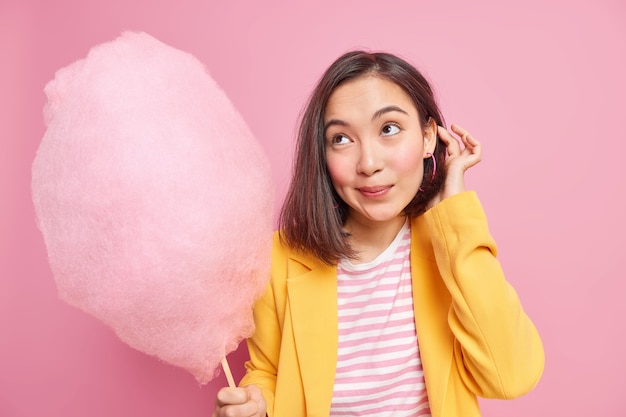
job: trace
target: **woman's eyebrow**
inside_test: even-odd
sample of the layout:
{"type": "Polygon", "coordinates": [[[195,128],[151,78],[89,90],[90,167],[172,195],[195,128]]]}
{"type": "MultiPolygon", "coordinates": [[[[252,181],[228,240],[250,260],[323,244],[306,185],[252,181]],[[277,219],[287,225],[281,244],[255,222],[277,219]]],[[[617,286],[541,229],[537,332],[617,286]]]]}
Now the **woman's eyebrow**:
{"type": "Polygon", "coordinates": [[[408,116],[408,114],[406,111],[399,107],[394,105],[390,105],[382,108],[375,112],[372,117],[372,121],[382,116],[387,113],[392,112],[400,112],[408,116]]]}
{"type": "Polygon", "coordinates": [[[335,125],[342,126],[348,126],[350,125],[346,122],[342,120],[338,119],[332,119],[325,123],[324,128],[324,133],[326,133],[327,129],[331,126],[335,125]]]}

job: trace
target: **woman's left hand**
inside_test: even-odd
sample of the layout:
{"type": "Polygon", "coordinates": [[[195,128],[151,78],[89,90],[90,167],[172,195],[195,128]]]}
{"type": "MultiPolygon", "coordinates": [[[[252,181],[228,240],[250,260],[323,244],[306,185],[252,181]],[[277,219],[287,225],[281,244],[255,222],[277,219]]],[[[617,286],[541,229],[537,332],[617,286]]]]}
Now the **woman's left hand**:
{"type": "Polygon", "coordinates": [[[431,202],[431,207],[440,201],[451,196],[465,191],[464,176],[465,171],[481,161],[482,153],[481,144],[470,135],[468,131],[458,125],[452,124],[451,129],[460,139],[460,140],[454,136],[443,127],[438,126],[438,137],[445,143],[448,155],[445,162],[446,168],[446,176],[442,190],[431,202]]]}

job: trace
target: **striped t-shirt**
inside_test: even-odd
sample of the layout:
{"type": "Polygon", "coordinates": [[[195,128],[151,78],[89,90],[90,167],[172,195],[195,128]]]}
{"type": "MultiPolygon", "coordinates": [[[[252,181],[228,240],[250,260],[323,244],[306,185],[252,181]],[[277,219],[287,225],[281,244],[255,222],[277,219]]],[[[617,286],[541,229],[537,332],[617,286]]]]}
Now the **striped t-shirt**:
{"type": "Polygon", "coordinates": [[[371,416],[400,417],[431,416],[418,347],[414,316],[410,264],[410,227],[407,221],[390,246],[374,260],[368,263],[355,265],[344,259],[338,264],[338,315],[339,327],[337,368],[330,417],[371,416]]]}

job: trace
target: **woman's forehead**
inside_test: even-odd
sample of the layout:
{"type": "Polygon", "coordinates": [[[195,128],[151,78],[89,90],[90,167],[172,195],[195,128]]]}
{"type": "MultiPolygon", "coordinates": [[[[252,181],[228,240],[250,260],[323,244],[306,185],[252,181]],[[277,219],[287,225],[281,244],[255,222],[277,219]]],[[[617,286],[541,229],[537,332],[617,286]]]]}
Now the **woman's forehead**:
{"type": "Polygon", "coordinates": [[[392,106],[398,107],[408,113],[417,113],[417,110],[410,96],[397,84],[385,78],[372,75],[369,75],[351,80],[341,84],[333,90],[326,105],[324,118],[326,122],[332,118],[357,112],[364,112],[371,113],[366,116],[372,116],[377,112],[382,109],[392,106]]]}

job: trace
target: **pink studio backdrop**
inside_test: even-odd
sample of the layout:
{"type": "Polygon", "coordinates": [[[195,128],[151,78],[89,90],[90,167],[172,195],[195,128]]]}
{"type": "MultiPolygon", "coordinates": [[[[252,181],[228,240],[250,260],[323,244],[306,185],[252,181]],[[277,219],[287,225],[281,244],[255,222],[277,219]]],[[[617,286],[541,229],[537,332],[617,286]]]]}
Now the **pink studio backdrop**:
{"type": "MultiPolygon", "coordinates": [[[[466,127],[484,143],[484,161],[470,173],[468,183],[480,194],[500,248],[502,263],[544,338],[547,359],[544,376],[534,392],[512,402],[482,401],[485,416],[626,416],[624,386],[626,339],[626,275],[622,266],[626,230],[624,194],[626,187],[624,109],[626,62],[626,5],[620,0],[494,2],[478,1],[402,1],[398,2],[321,0],[304,4],[289,1],[131,0],[86,1],[0,0],[0,417],[64,416],[210,416],[216,390],[227,383],[222,375],[201,388],[189,374],[129,348],[96,319],[58,300],[41,235],[36,227],[30,193],[30,167],[43,134],[44,87],[58,69],[84,57],[91,46],[114,39],[124,30],[141,30],[202,60],[233,101],[269,154],[280,203],[287,185],[296,120],[307,95],[324,68],[341,53],[356,48],[393,51],[405,57],[422,69],[434,83],[448,123],[456,122],[466,127]]],[[[235,375],[240,378],[246,353],[243,348],[229,356],[235,375]]]]}

